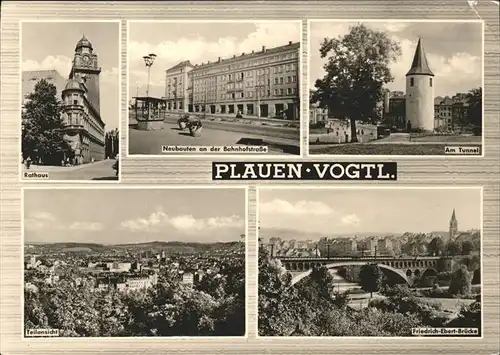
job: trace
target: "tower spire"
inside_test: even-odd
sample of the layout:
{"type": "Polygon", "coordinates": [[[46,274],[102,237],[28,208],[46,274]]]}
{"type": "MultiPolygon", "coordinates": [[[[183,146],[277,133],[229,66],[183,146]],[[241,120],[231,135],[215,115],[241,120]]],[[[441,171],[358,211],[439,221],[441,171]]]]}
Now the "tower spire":
{"type": "Polygon", "coordinates": [[[424,48],[422,39],[419,37],[418,43],[415,52],[411,68],[406,75],[425,75],[434,76],[428,65],[428,64],[424,48]]]}

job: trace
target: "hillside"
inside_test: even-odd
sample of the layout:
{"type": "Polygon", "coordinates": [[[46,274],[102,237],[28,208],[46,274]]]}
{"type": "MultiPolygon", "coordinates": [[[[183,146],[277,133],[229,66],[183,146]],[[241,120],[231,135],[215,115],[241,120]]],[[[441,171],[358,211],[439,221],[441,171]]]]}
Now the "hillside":
{"type": "Polygon", "coordinates": [[[154,242],[148,242],[133,244],[125,244],[107,245],[91,243],[55,243],[35,244],[31,245],[39,252],[47,251],[48,252],[98,252],[98,253],[115,251],[120,250],[127,250],[133,252],[148,251],[159,252],[164,250],[168,253],[192,253],[223,249],[227,250],[236,249],[241,249],[243,242],[227,242],[205,243],[186,243],[178,241],[170,242],[152,241],[154,242]]]}

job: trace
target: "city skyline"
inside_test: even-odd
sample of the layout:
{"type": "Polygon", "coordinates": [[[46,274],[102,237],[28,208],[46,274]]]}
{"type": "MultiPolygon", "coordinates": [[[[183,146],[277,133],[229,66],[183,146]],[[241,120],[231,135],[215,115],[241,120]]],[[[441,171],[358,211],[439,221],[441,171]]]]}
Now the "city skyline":
{"type": "Polygon", "coordinates": [[[481,228],[481,189],[399,189],[292,189],[260,189],[259,198],[259,227],[269,232],[273,230],[273,235],[262,235],[264,239],[268,237],[280,237],[284,239],[312,239],[343,234],[347,236],[360,235],[367,233],[377,233],[383,235],[395,233],[428,233],[436,231],[448,231],[450,218],[455,208],[459,230],[463,231],[481,228]],[[411,203],[410,209],[401,208],[411,203]],[[292,231],[297,231],[295,238],[292,231]]]}
{"type": "Polygon", "coordinates": [[[102,70],[100,76],[100,114],[106,125],[105,130],[109,131],[119,127],[120,106],[119,101],[119,82],[120,54],[119,50],[120,40],[119,22],[22,22],[21,49],[21,71],[48,70],[56,70],[66,81],[70,72],[77,42],[85,35],[92,44],[100,66],[102,70]]]}
{"type": "Polygon", "coordinates": [[[120,189],[27,189],[24,193],[24,243],[57,243],[61,242],[111,244],[128,244],[158,241],[168,242],[175,241],[208,243],[238,241],[246,231],[245,204],[245,189],[120,189]],[[68,231],[72,236],[68,240],[68,231]]]}
{"type": "Polygon", "coordinates": [[[397,60],[389,65],[394,81],[384,86],[390,90],[405,92],[406,88],[405,76],[411,66],[419,36],[422,40],[430,67],[436,77],[435,96],[452,96],[458,93],[465,93],[474,88],[482,87],[482,35],[482,22],[407,22],[403,21],[393,22],[343,22],[329,21],[327,22],[310,22],[310,62],[309,85],[312,90],[316,80],[323,77],[325,72],[323,66],[327,58],[321,59],[319,49],[325,37],[337,37],[347,34],[351,26],[361,23],[372,29],[384,32],[391,38],[400,43],[402,53],[397,60]]]}
{"type": "Polygon", "coordinates": [[[286,45],[289,41],[299,42],[301,38],[301,22],[292,21],[215,22],[206,21],[202,22],[159,22],[155,23],[129,22],[128,64],[129,84],[128,100],[137,95],[144,96],[146,92],[148,73],[144,63],[143,56],[152,53],[158,55],[151,69],[150,85],[149,92],[150,96],[159,97],[165,96],[165,71],[182,61],[189,60],[193,65],[217,61],[218,57],[225,59],[244,53],[261,50],[263,45],[269,48],[286,45]]]}

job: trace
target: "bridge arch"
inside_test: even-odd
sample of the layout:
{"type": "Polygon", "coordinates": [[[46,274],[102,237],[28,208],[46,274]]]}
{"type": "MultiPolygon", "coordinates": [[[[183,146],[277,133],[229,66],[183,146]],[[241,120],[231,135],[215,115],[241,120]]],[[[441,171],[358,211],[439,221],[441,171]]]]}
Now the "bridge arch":
{"type": "MultiPolygon", "coordinates": [[[[344,266],[359,266],[366,265],[366,262],[356,261],[347,261],[343,262],[339,262],[323,265],[327,268],[330,269],[339,267],[344,266]]],[[[405,271],[396,269],[388,265],[380,263],[382,264],[377,264],[380,268],[388,270],[393,272],[400,276],[405,280],[408,285],[411,285],[411,281],[406,274],[405,271]]],[[[291,285],[295,285],[298,282],[311,274],[312,269],[310,269],[293,277],[291,281],[291,285]]]]}
{"type": "Polygon", "coordinates": [[[436,277],[438,276],[438,272],[434,268],[430,267],[428,267],[423,271],[422,276],[422,278],[427,277],[436,277]]]}

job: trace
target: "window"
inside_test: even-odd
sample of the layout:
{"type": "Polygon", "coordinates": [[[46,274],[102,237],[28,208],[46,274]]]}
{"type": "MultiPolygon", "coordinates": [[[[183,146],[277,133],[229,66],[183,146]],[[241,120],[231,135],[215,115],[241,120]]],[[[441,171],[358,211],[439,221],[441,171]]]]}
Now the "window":
{"type": "Polygon", "coordinates": [[[274,84],[278,84],[278,78],[276,78],[278,77],[274,78],[274,84]]]}
{"type": "Polygon", "coordinates": [[[270,96],[270,90],[267,90],[267,96],[270,96]]]}
{"type": "Polygon", "coordinates": [[[433,86],[433,82],[432,78],[429,78],[429,83],[431,88],[433,86]]]}
{"type": "Polygon", "coordinates": [[[414,78],[410,78],[410,86],[413,87],[414,85],[414,78]]]}
{"type": "Polygon", "coordinates": [[[281,80],[279,80],[281,85],[282,83],[283,85],[283,77],[278,78],[281,80]]]}
{"type": "Polygon", "coordinates": [[[290,95],[291,93],[291,88],[287,88],[287,94],[290,95]]]}
{"type": "Polygon", "coordinates": [[[74,105],[78,105],[78,100],[74,99],[73,102],[74,105]]]}
{"type": "Polygon", "coordinates": [[[280,95],[283,95],[284,93],[284,89],[280,89],[280,95]]]}
{"type": "Polygon", "coordinates": [[[294,82],[295,84],[296,80],[296,76],[294,76],[296,75],[292,76],[292,82],[294,82]]]}
{"type": "Polygon", "coordinates": [[[291,76],[287,76],[287,83],[290,83],[291,81],[291,76]]]}
{"type": "Polygon", "coordinates": [[[274,95],[277,96],[278,94],[278,89],[274,89],[274,95]]]}

